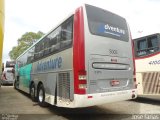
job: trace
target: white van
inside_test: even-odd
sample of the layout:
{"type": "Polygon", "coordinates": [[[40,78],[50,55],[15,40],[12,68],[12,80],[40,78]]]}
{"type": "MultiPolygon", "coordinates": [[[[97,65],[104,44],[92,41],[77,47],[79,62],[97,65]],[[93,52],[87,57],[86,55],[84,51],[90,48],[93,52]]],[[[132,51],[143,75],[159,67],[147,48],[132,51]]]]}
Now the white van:
{"type": "Polygon", "coordinates": [[[12,85],[13,85],[14,81],[14,69],[12,68],[5,68],[5,69],[2,74],[1,77],[1,85],[9,85],[7,84],[12,85]]]}

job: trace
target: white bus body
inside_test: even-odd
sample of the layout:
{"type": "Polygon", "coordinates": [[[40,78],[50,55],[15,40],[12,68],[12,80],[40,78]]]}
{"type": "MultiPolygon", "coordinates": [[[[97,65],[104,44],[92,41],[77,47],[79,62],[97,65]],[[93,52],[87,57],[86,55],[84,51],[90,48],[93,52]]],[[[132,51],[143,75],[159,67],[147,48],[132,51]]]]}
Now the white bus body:
{"type": "Polygon", "coordinates": [[[134,41],[135,51],[135,58],[136,70],[136,74],[138,94],[139,97],[143,97],[147,98],[158,99],[160,100],[160,51],[159,47],[160,43],[160,34],[154,34],[150,35],[135,39],[134,41]]]}

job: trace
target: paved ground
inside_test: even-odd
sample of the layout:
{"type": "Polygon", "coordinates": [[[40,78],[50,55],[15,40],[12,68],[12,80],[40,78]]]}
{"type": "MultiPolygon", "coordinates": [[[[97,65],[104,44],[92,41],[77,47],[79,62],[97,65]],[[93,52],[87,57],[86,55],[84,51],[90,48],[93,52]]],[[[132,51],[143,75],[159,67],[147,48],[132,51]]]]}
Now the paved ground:
{"type": "Polygon", "coordinates": [[[7,120],[6,118],[11,118],[15,120],[34,120],[54,120],[52,119],[59,120],[64,120],[69,119],[73,120],[78,119],[90,119],[94,120],[103,119],[108,119],[117,120],[121,119],[125,120],[139,118],[137,119],[153,117],[155,118],[154,120],[160,119],[160,101],[149,100],[145,99],[138,99],[134,101],[123,101],[115,103],[107,104],[102,105],[98,106],[83,108],[73,109],[59,108],[51,105],[45,108],[40,107],[37,103],[31,101],[31,100],[28,95],[22,92],[16,90],[11,86],[2,86],[0,89],[0,119],[7,120]],[[136,114],[144,114],[142,115],[134,115],[136,114]],[[150,115],[148,114],[152,114],[151,116],[147,116],[145,115],[150,115]],[[158,114],[156,116],[152,115],[154,114],[158,114]]]}

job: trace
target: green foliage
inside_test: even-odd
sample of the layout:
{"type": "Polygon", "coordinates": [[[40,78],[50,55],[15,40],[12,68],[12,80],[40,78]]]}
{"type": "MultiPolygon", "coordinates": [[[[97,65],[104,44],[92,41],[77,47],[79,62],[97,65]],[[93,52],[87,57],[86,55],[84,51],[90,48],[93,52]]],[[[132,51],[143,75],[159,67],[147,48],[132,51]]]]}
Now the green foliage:
{"type": "Polygon", "coordinates": [[[13,60],[14,60],[27,49],[34,43],[44,35],[44,33],[43,33],[39,31],[39,32],[36,33],[32,32],[27,32],[23,35],[22,36],[22,37],[18,39],[18,45],[13,47],[12,49],[9,53],[10,58],[13,60]]]}

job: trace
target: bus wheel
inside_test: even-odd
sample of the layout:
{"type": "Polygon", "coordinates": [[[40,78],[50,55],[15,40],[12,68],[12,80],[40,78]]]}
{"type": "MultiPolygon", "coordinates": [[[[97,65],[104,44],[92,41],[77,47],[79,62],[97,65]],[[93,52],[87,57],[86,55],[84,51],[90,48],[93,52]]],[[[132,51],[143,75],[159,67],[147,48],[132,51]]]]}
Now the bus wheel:
{"type": "Polygon", "coordinates": [[[14,88],[17,89],[19,88],[19,80],[15,80],[14,84],[14,88]]]}
{"type": "Polygon", "coordinates": [[[13,83],[14,86],[14,89],[16,89],[16,81],[14,81],[14,85],[13,83]]]}
{"type": "Polygon", "coordinates": [[[32,101],[36,102],[34,101],[36,101],[35,92],[35,87],[34,83],[32,83],[30,89],[30,94],[32,101]]]}
{"type": "Polygon", "coordinates": [[[47,103],[45,101],[45,90],[43,84],[41,84],[38,89],[38,102],[40,106],[45,107],[47,106],[47,103]]]}

